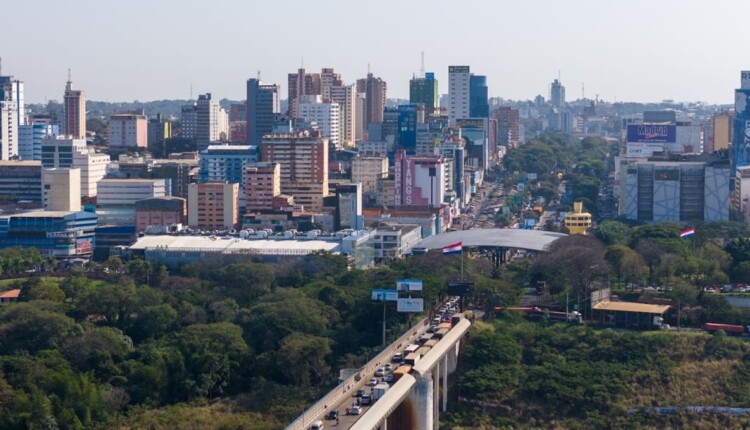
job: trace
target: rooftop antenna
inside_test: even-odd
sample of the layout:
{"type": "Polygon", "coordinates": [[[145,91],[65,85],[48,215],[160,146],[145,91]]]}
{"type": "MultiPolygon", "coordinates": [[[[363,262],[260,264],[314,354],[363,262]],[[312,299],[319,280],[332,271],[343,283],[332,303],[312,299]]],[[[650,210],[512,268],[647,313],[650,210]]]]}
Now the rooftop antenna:
{"type": "Polygon", "coordinates": [[[258,70],[257,73],[257,79],[260,83],[261,77],[261,70],[258,70]]]}
{"type": "Polygon", "coordinates": [[[368,61],[367,68],[367,70],[368,76],[371,72],[370,64],[368,61]]]}
{"type": "Polygon", "coordinates": [[[72,69],[68,68],[68,82],[72,82],[71,77],[71,70],[72,69]]]}
{"type": "Polygon", "coordinates": [[[421,54],[421,62],[420,73],[420,77],[423,78],[425,77],[425,68],[424,55],[424,51],[422,51],[421,54]]]}

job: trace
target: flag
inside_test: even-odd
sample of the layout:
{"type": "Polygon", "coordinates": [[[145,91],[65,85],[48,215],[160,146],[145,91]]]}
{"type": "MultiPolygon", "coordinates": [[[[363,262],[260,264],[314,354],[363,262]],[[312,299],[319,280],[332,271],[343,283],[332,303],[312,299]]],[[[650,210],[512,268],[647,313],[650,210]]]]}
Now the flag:
{"type": "Polygon", "coordinates": [[[451,244],[444,247],[442,249],[444,255],[453,254],[458,254],[462,253],[462,242],[456,242],[458,243],[451,244]]]}
{"type": "Polygon", "coordinates": [[[695,228],[692,228],[692,227],[680,232],[680,237],[682,238],[690,236],[695,234],[695,228]]]}

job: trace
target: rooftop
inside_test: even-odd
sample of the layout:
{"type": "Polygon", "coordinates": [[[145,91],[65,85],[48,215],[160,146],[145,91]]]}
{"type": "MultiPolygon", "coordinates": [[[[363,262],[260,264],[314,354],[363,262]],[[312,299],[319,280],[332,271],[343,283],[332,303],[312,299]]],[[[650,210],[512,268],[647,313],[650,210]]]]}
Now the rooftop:
{"type": "Polygon", "coordinates": [[[278,253],[291,255],[295,254],[304,255],[316,251],[340,252],[340,241],[329,241],[317,239],[243,239],[236,237],[172,235],[143,236],[135,244],[130,247],[131,250],[141,250],[162,248],[174,251],[200,249],[224,253],[243,252],[254,252],[260,254],[273,254],[278,253]]]}
{"type": "Polygon", "coordinates": [[[41,167],[41,161],[33,160],[28,160],[24,161],[20,160],[4,160],[0,162],[0,166],[22,166],[37,167],[41,167]]]}
{"type": "Polygon", "coordinates": [[[603,301],[596,304],[593,308],[594,310],[627,312],[636,313],[657,314],[662,315],[671,307],[668,305],[664,305],[648,304],[628,302],[621,302],[603,301]]]}
{"type": "Polygon", "coordinates": [[[548,245],[567,234],[533,230],[511,229],[496,229],[475,229],[450,232],[444,234],[429,236],[416,245],[416,247],[432,249],[439,249],[460,241],[464,247],[496,247],[522,249],[536,251],[545,251],[548,245]]]}
{"type": "Polygon", "coordinates": [[[0,293],[0,299],[17,299],[20,295],[20,289],[10,289],[12,290],[5,291],[0,293]]]}

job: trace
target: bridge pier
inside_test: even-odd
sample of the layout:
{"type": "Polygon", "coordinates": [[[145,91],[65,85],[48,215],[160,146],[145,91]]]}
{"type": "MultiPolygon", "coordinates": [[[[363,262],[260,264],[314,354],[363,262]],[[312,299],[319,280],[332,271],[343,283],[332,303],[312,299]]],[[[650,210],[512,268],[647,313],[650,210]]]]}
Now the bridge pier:
{"type": "Polygon", "coordinates": [[[433,403],[434,390],[433,383],[433,377],[432,372],[428,372],[424,376],[416,375],[416,382],[413,388],[413,397],[417,418],[416,429],[433,429],[434,425],[433,416],[434,416],[433,403]]]}
{"type": "Polygon", "coordinates": [[[448,373],[448,356],[450,353],[443,356],[442,364],[439,366],[442,368],[443,372],[442,378],[443,382],[443,391],[442,389],[443,394],[442,411],[447,413],[448,385],[447,387],[448,373]]]}

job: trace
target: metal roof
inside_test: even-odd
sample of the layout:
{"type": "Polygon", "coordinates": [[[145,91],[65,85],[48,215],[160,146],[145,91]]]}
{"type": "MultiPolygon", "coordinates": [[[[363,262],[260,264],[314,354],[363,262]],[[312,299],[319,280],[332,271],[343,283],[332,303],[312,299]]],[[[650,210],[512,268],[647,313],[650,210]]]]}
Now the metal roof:
{"type": "Polygon", "coordinates": [[[534,230],[510,229],[494,229],[475,229],[458,231],[426,237],[414,247],[433,249],[439,249],[461,241],[463,247],[496,247],[522,249],[536,251],[545,251],[548,245],[560,238],[568,235],[565,234],[534,230]]]}
{"type": "Polygon", "coordinates": [[[668,305],[664,305],[648,304],[628,302],[620,302],[604,301],[596,304],[593,309],[595,310],[610,311],[615,311],[637,313],[657,314],[662,315],[671,307],[668,305]]]}
{"type": "Polygon", "coordinates": [[[313,239],[242,239],[235,237],[176,235],[146,235],[129,248],[133,250],[161,249],[165,251],[193,251],[200,250],[206,252],[222,252],[227,253],[240,252],[244,250],[253,251],[260,254],[272,254],[276,253],[304,255],[316,251],[340,252],[340,241],[328,241],[313,239]]]}

